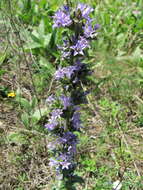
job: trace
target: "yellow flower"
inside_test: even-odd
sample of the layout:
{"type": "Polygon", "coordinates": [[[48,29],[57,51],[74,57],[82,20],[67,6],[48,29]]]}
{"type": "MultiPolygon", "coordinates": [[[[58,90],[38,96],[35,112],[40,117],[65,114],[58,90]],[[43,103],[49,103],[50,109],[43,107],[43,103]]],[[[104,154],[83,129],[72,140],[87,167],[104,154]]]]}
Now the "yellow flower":
{"type": "Polygon", "coordinates": [[[15,97],[16,96],[15,92],[11,92],[6,95],[9,97],[15,97]]]}

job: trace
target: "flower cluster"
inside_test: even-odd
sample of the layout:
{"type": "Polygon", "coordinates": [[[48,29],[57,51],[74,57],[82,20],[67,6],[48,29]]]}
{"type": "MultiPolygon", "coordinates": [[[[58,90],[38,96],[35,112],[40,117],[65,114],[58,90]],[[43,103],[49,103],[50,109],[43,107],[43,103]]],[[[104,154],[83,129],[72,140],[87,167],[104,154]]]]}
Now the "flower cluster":
{"type": "Polygon", "coordinates": [[[63,8],[62,6],[62,9],[57,11],[54,16],[53,19],[54,17],[55,22],[53,26],[54,27],[61,27],[70,26],[72,23],[72,21],[70,17],[69,7],[68,6],[64,6],[63,8]]]}
{"type": "Polygon", "coordinates": [[[60,96],[50,95],[46,101],[51,108],[50,118],[45,126],[47,128],[54,138],[54,142],[50,143],[48,147],[51,152],[52,150],[53,156],[50,160],[50,166],[54,166],[58,174],[62,174],[63,178],[73,175],[75,167],[75,163],[74,160],[76,152],[76,146],[78,142],[78,139],[75,133],[77,131],[81,131],[82,125],[80,115],[80,104],[87,103],[86,96],[89,93],[83,90],[83,85],[87,84],[86,80],[87,76],[91,74],[89,66],[83,62],[87,49],[90,48],[90,41],[95,38],[97,34],[96,31],[99,27],[99,24],[93,25],[93,19],[89,16],[94,10],[89,6],[85,4],[80,3],[73,9],[67,5],[58,10],[53,17],[54,21],[53,27],[57,28],[61,27],[69,29],[71,35],[64,33],[62,46],[58,46],[61,53],[62,60],[64,67],[60,65],[54,75],[55,80],[61,84],[62,88],[60,96]]]}
{"type": "Polygon", "coordinates": [[[94,9],[89,6],[85,4],[79,3],[77,6],[77,11],[80,10],[81,12],[82,18],[85,18],[87,20],[91,20],[90,16],[89,16],[92,11],[93,13],[94,9]]]}

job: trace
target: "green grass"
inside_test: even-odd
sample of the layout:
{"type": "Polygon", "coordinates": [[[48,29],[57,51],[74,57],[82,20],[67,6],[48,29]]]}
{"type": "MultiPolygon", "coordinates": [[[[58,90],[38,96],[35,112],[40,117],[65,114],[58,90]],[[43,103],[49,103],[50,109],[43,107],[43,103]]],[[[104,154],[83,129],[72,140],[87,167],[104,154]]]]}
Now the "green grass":
{"type": "MultiPolygon", "coordinates": [[[[89,56],[88,61],[93,64],[94,74],[90,79],[93,92],[88,96],[89,104],[83,107],[82,119],[84,122],[83,134],[79,134],[80,142],[77,155],[78,167],[76,173],[84,179],[84,183],[76,184],[77,190],[112,190],[112,183],[118,180],[122,182],[122,190],[143,190],[143,174],[142,170],[143,156],[143,101],[142,97],[143,93],[143,30],[143,11],[143,0],[102,0],[85,0],[79,2],[85,2],[92,5],[95,9],[93,16],[101,26],[97,40],[92,43],[92,49],[89,50],[89,56]],[[135,10],[141,11],[138,15],[133,14],[135,10]]],[[[55,70],[55,66],[58,64],[59,56],[54,50],[55,44],[60,43],[61,31],[55,35],[52,31],[51,15],[65,1],[57,0],[48,1],[44,0],[39,1],[31,0],[31,5],[27,4],[27,0],[18,1],[12,0],[11,5],[12,12],[10,16],[8,4],[3,0],[1,1],[0,26],[0,40],[2,41],[0,51],[0,109],[1,109],[0,122],[0,189],[28,190],[39,189],[47,190],[51,189],[55,183],[54,178],[54,172],[51,171],[48,165],[49,154],[47,148],[49,137],[43,126],[47,119],[48,110],[45,104],[45,100],[49,93],[49,89],[54,92],[57,87],[55,83],[52,83],[52,74],[55,70]],[[42,119],[38,111],[38,105],[34,98],[35,92],[31,80],[21,46],[25,47],[26,58],[30,66],[34,82],[36,92],[40,101],[39,105],[42,110],[42,119]],[[22,39],[22,44],[19,43],[17,32],[14,27],[11,18],[13,19],[22,39]],[[17,98],[7,98],[7,92],[16,91],[17,98]],[[53,35],[53,40],[49,41],[50,35],[53,35]]]]}

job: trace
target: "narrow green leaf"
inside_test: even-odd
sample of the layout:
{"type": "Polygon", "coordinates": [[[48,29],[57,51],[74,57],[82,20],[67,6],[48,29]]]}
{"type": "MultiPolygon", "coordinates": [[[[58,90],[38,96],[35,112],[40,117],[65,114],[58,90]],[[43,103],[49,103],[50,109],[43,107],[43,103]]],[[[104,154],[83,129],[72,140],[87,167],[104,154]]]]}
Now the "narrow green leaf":
{"type": "Polygon", "coordinates": [[[1,55],[0,56],[0,65],[3,64],[3,63],[6,58],[6,53],[5,53],[1,55]]]}
{"type": "Polygon", "coordinates": [[[30,126],[29,121],[29,116],[26,112],[21,115],[21,119],[23,123],[26,128],[29,128],[29,124],[30,126]]]}

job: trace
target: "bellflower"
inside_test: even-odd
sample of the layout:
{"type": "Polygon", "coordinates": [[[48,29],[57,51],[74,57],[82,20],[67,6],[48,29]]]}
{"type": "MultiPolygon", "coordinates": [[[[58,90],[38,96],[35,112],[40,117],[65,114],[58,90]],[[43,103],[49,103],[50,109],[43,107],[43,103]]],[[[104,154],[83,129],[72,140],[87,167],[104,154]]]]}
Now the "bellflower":
{"type": "Polygon", "coordinates": [[[62,46],[58,46],[58,48],[61,52],[62,56],[62,60],[67,59],[70,57],[71,53],[71,51],[69,51],[69,47],[70,45],[68,40],[64,40],[63,43],[63,45],[62,46]]]}
{"type": "Polygon", "coordinates": [[[65,154],[62,154],[57,158],[61,161],[59,162],[61,167],[63,168],[61,169],[67,169],[68,171],[69,167],[72,167],[72,163],[71,156],[69,154],[63,153],[65,154]]]}
{"type": "Polygon", "coordinates": [[[61,153],[58,157],[58,158],[60,162],[60,163],[65,162],[71,162],[71,156],[67,153],[61,153]]]}
{"type": "Polygon", "coordinates": [[[70,14],[67,12],[62,11],[64,10],[58,10],[55,14],[55,16],[53,16],[54,22],[53,28],[54,26],[55,28],[58,27],[63,27],[70,26],[72,24],[72,20],[70,18],[70,14]]]}
{"type": "Polygon", "coordinates": [[[99,26],[97,23],[93,28],[91,24],[86,24],[83,28],[84,32],[84,36],[87,38],[92,38],[96,36],[97,35],[96,31],[99,27],[99,26]]]}
{"type": "Polygon", "coordinates": [[[62,10],[68,13],[69,13],[70,9],[71,8],[67,5],[64,5],[62,8],[62,10]]]}
{"type": "Polygon", "coordinates": [[[64,107],[64,110],[68,108],[68,107],[72,105],[71,100],[71,98],[63,95],[60,97],[60,99],[64,107]]]}
{"type": "Polygon", "coordinates": [[[77,143],[77,139],[76,134],[75,136],[72,132],[68,131],[70,132],[65,132],[62,137],[59,138],[59,142],[62,144],[66,144],[70,145],[75,144],[77,143]]]}
{"type": "Polygon", "coordinates": [[[46,103],[52,104],[55,100],[54,95],[51,95],[46,99],[46,103]]]}
{"type": "Polygon", "coordinates": [[[59,68],[55,73],[55,79],[59,80],[65,78],[66,77],[70,79],[74,73],[75,70],[76,72],[77,68],[76,66],[66,66],[68,67],[59,68]]]}
{"type": "Polygon", "coordinates": [[[85,4],[79,3],[77,6],[77,10],[80,10],[83,18],[87,19],[88,21],[90,19],[89,14],[95,10],[89,6],[85,4]]]}
{"type": "Polygon", "coordinates": [[[74,56],[79,55],[84,55],[84,54],[83,50],[88,47],[89,47],[89,43],[85,38],[81,36],[75,45],[71,46],[71,49],[75,50],[74,51],[74,56]]]}
{"type": "Polygon", "coordinates": [[[63,60],[67,58],[68,59],[70,57],[71,53],[70,51],[63,51],[62,54],[62,58],[63,60]]]}
{"type": "Polygon", "coordinates": [[[46,128],[50,131],[54,130],[58,124],[59,123],[55,120],[49,120],[49,123],[45,125],[45,129],[46,128]]]}
{"type": "Polygon", "coordinates": [[[69,169],[69,167],[71,164],[72,163],[66,161],[64,162],[59,163],[62,165],[62,169],[69,169]]]}
{"type": "Polygon", "coordinates": [[[75,70],[76,72],[76,67],[74,66],[69,66],[65,68],[65,73],[66,77],[70,79],[72,76],[73,75],[74,75],[75,70]]]}
{"type": "Polygon", "coordinates": [[[59,80],[63,78],[64,78],[65,74],[65,72],[63,68],[59,68],[55,73],[55,79],[59,80]]]}
{"type": "Polygon", "coordinates": [[[55,119],[60,118],[61,114],[62,116],[63,111],[60,109],[56,109],[54,110],[53,110],[51,114],[53,116],[50,118],[55,119]]]}

